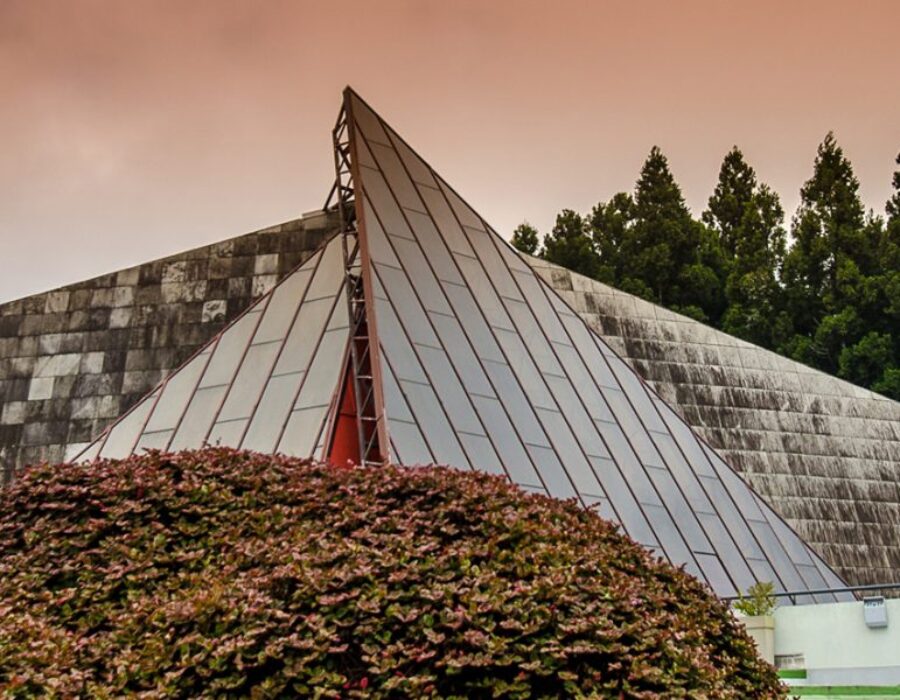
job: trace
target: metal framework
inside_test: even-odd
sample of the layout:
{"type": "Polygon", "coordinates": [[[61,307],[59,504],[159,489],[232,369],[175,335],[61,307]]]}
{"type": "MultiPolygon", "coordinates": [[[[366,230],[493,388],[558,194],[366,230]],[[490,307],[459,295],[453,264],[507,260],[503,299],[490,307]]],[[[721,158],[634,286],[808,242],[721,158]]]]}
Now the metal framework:
{"type": "Polygon", "coordinates": [[[360,262],[360,238],[357,223],[354,182],[351,166],[351,140],[347,106],[343,105],[333,132],[333,139],[336,179],[328,200],[336,199],[335,205],[339,214],[350,329],[348,364],[343,392],[352,391],[352,403],[341,398],[342,405],[353,405],[355,412],[358,442],[358,463],[362,465],[381,465],[384,461],[384,452],[380,446],[374,375],[366,305],[366,296],[360,262]]]}

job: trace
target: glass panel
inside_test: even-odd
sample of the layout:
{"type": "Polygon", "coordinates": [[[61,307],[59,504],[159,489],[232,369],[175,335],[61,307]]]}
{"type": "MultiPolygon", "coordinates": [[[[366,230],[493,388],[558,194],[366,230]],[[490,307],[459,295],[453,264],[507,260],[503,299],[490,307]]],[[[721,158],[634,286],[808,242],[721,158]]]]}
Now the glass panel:
{"type": "Polygon", "coordinates": [[[398,378],[424,383],[428,381],[413,350],[398,321],[390,303],[386,301],[376,300],[375,306],[379,339],[383,357],[390,364],[398,378]]]}
{"type": "Polygon", "coordinates": [[[451,315],[452,311],[438,282],[431,270],[428,263],[417,243],[400,238],[392,238],[392,242],[397,253],[414,289],[426,310],[451,315]]]}
{"type": "Polygon", "coordinates": [[[195,449],[203,446],[208,432],[213,421],[215,412],[219,407],[227,389],[224,384],[207,388],[201,388],[196,391],[169,448],[173,451],[190,448],[195,449]]]}
{"type": "Polygon", "coordinates": [[[745,591],[755,582],[753,575],[742,554],[717,515],[698,513],[697,516],[711,541],[714,549],[726,564],[730,574],[741,591],[745,591]]]}
{"type": "Polygon", "coordinates": [[[591,465],[618,515],[617,520],[621,522],[627,533],[635,540],[646,546],[658,545],[656,538],[621,474],[612,460],[600,458],[590,458],[591,465]]]}
{"type": "Polygon", "coordinates": [[[673,563],[691,565],[694,571],[700,573],[695,562],[668,513],[662,506],[645,504],[642,508],[659,539],[661,544],[667,555],[673,563]]]}
{"type": "Polygon", "coordinates": [[[568,332],[574,346],[584,360],[586,366],[598,387],[602,389],[607,388],[618,389],[618,384],[601,355],[592,335],[581,319],[569,316],[564,314],[561,319],[565,328],[568,332]]]}
{"type": "Polygon", "coordinates": [[[100,452],[100,456],[104,458],[119,459],[129,456],[136,444],[145,422],[159,394],[159,388],[139,403],[136,407],[113,426],[100,452]]]}
{"type": "Polygon", "coordinates": [[[698,563],[711,587],[714,592],[719,596],[727,596],[736,595],[737,592],[729,577],[718,558],[713,555],[700,553],[696,555],[698,563]]]}
{"type": "Polygon", "coordinates": [[[543,373],[553,374],[559,376],[565,376],[553,350],[533,316],[530,307],[524,302],[507,299],[505,303],[517,329],[519,337],[526,345],[534,361],[543,373]]]}
{"type": "Polygon", "coordinates": [[[771,562],[787,590],[798,590],[803,588],[804,584],[796,569],[769,524],[750,520],[748,523],[753,530],[765,553],[767,559],[771,562]]]}
{"type": "Polygon", "coordinates": [[[378,167],[374,160],[374,159],[364,138],[362,139],[356,139],[356,155],[358,163],[362,166],[377,170],[378,167]]]}
{"type": "Polygon", "coordinates": [[[328,244],[322,253],[322,257],[306,293],[305,302],[325,297],[333,298],[342,286],[344,275],[343,253],[339,236],[335,236],[328,244]]]}
{"type": "Polygon", "coordinates": [[[187,364],[170,376],[163,388],[162,395],[155,407],[145,430],[151,432],[173,429],[184,412],[211,353],[211,348],[191,359],[187,364]]]}
{"type": "Polygon", "coordinates": [[[313,453],[326,420],[328,405],[321,405],[292,411],[283,436],[278,446],[278,451],[291,456],[304,457],[314,457],[313,453]]]}
{"type": "MultiPolygon", "coordinates": [[[[793,562],[797,565],[815,566],[810,552],[806,546],[794,532],[774,513],[770,513],[767,518],[775,533],[793,562]]],[[[770,509],[757,498],[762,508],[770,509]]]]}
{"type": "Polygon", "coordinates": [[[76,463],[88,462],[98,458],[101,446],[102,446],[102,438],[98,438],[82,452],[76,456],[72,461],[76,463]]]}
{"type": "Polygon", "coordinates": [[[577,498],[578,494],[562,466],[555,452],[550,448],[531,445],[525,445],[550,495],[560,499],[577,498]]]}
{"type": "Polygon", "coordinates": [[[503,405],[497,399],[475,396],[473,400],[477,410],[496,449],[513,482],[519,485],[541,486],[542,482],[535,471],[519,437],[515,432],[503,409],[503,405]]]}
{"type": "Polygon", "coordinates": [[[620,525],[619,520],[608,499],[603,497],[586,494],[581,495],[585,506],[597,513],[603,519],[620,525]]]}
{"type": "Polygon", "coordinates": [[[716,476],[716,472],[711,466],[707,457],[698,439],[684,422],[669,408],[657,399],[656,403],[670,433],[683,451],[692,471],[696,474],[701,474],[709,476],[716,476]]]}
{"type": "Polygon", "coordinates": [[[476,435],[460,432],[458,436],[473,468],[481,471],[503,476],[507,475],[500,462],[496,452],[488,437],[481,435],[476,435]]]}
{"type": "Polygon", "coordinates": [[[343,299],[326,298],[304,303],[292,328],[274,370],[275,375],[294,373],[305,370],[308,366],[329,316],[336,304],[344,303],[343,299]]]}
{"type": "Polygon", "coordinates": [[[474,258],[474,252],[452,211],[442,194],[439,190],[421,186],[419,191],[431,215],[447,246],[451,251],[474,258]]]}
{"type": "Polygon", "coordinates": [[[588,455],[603,457],[609,457],[609,453],[591,418],[586,412],[583,405],[576,394],[571,383],[567,380],[549,375],[546,379],[562,413],[565,417],[584,452],[588,455]]]}
{"type": "Polygon", "coordinates": [[[208,439],[208,443],[212,445],[219,445],[231,447],[239,447],[241,439],[249,419],[240,419],[231,421],[217,422],[213,427],[208,439]]]}
{"type": "Polygon", "coordinates": [[[545,289],[536,277],[534,272],[530,269],[526,272],[513,274],[524,298],[532,308],[534,314],[547,337],[553,342],[569,344],[570,340],[556,312],[548,301],[545,295],[545,289]]]}
{"type": "Polygon", "coordinates": [[[329,404],[337,389],[345,351],[348,340],[348,334],[346,330],[327,331],[323,336],[320,345],[307,373],[307,376],[295,405],[295,409],[329,404]]]}
{"type": "Polygon", "coordinates": [[[231,387],[224,405],[217,420],[222,421],[228,421],[251,416],[268,377],[280,347],[278,343],[268,343],[261,345],[255,345],[251,346],[231,387]]]}
{"type": "Polygon", "coordinates": [[[615,358],[608,361],[624,392],[628,397],[635,411],[640,417],[647,430],[653,430],[663,432],[667,432],[666,426],[659,417],[648,395],[645,385],[631,369],[626,366],[624,362],[615,358]]]}
{"type": "MultiPolygon", "coordinates": [[[[365,223],[366,239],[370,258],[374,263],[378,263],[390,265],[399,268],[400,264],[388,240],[387,236],[384,232],[377,217],[373,216],[365,216],[365,223]]],[[[365,211],[371,211],[371,206],[366,198],[365,211]]]]}
{"type": "Polygon", "coordinates": [[[410,408],[430,448],[436,463],[459,467],[468,466],[468,462],[451,427],[435,393],[430,386],[400,380],[400,385],[407,399],[410,408]]]}
{"type": "Polygon", "coordinates": [[[480,218],[444,181],[439,179],[439,184],[451,207],[463,226],[470,227],[479,230],[484,230],[484,226],[480,218]]]}
{"type": "Polygon", "coordinates": [[[406,276],[402,271],[381,265],[377,265],[376,270],[378,275],[404,329],[412,342],[434,346],[438,345],[437,339],[430,327],[428,319],[416,298],[406,276]]]}
{"type": "Polygon", "coordinates": [[[461,255],[456,255],[456,260],[477,303],[480,307],[490,325],[507,330],[514,331],[515,329],[499,298],[494,291],[486,274],[477,260],[461,255]]]}
{"type": "Polygon", "coordinates": [[[605,495],[602,488],[562,414],[554,410],[536,409],[539,418],[552,443],[553,447],[564,470],[579,492],[600,495],[605,495]]]}
{"type": "Polygon", "coordinates": [[[385,413],[389,420],[401,420],[407,422],[414,422],[415,419],[410,411],[399,385],[390,367],[387,363],[382,363],[382,380],[385,408],[385,413]]]}
{"type": "MultiPolygon", "coordinates": [[[[496,328],[495,334],[509,362],[509,366],[515,377],[521,385],[531,404],[536,407],[556,409],[556,404],[547,386],[541,373],[528,355],[526,347],[522,340],[517,334],[496,328]]],[[[502,362],[502,367],[506,368],[507,364],[502,362]]]]}
{"type": "Polygon", "coordinates": [[[261,311],[254,309],[241,317],[230,327],[223,334],[215,348],[199,385],[202,388],[229,384],[232,380],[239,364],[246,350],[252,335],[260,318],[261,311]]]}
{"type": "Polygon", "coordinates": [[[377,141],[385,144],[389,144],[390,140],[382,126],[381,121],[377,116],[364,102],[354,95],[351,98],[351,105],[350,109],[351,113],[348,117],[353,119],[356,127],[359,128],[365,138],[370,141],[377,141]]]}
{"type": "Polygon", "coordinates": [[[661,502],[643,467],[639,464],[632,449],[618,425],[612,424],[602,424],[598,422],[597,425],[613,458],[620,468],[638,501],[645,504],[657,504],[661,502]]]}
{"type": "Polygon", "coordinates": [[[412,182],[409,178],[398,156],[393,149],[376,143],[371,143],[371,150],[383,173],[388,184],[392,190],[396,199],[402,207],[420,211],[424,211],[424,207],[412,182]]]}
{"type": "Polygon", "coordinates": [[[419,346],[417,350],[420,358],[431,380],[431,384],[444,406],[456,431],[463,431],[476,434],[483,434],[483,428],[467,396],[444,351],[423,346],[419,346]]]}
{"type": "Polygon", "coordinates": [[[253,339],[253,343],[262,343],[284,339],[286,335],[312,275],[312,269],[302,269],[293,273],[280,284],[274,291],[272,297],[253,339]]]}
{"type": "Polygon", "coordinates": [[[268,382],[243,442],[242,448],[268,453],[274,452],[279,437],[284,427],[301,382],[306,373],[301,372],[271,377],[268,382]]]}
{"type": "Polygon", "coordinates": [[[362,186],[372,209],[366,212],[366,223],[371,218],[368,214],[373,213],[377,216],[384,231],[388,234],[415,240],[414,236],[406,222],[384,179],[380,173],[367,172],[362,186]]]}
{"type": "Polygon", "coordinates": [[[444,348],[452,349],[452,360],[466,390],[470,393],[475,393],[491,397],[494,393],[490,385],[478,359],[472,351],[459,323],[455,318],[436,314],[432,314],[431,319],[444,348]]]}
{"type": "Polygon", "coordinates": [[[135,454],[139,454],[147,450],[156,449],[161,450],[165,450],[173,433],[171,429],[158,432],[150,433],[145,432],[139,441],[134,451],[135,454]]]}
{"type": "Polygon", "coordinates": [[[435,461],[423,439],[421,433],[415,424],[396,420],[390,422],[390,438],[399,462],[408,466],[433,464],[435,461]]]}
{"type": "Polygon", "coordinates": [[[509,299],[522,300],[522,296],[505,262],[501,259],[489,237],[492,235],[479,230],[468,229],[464,229],[468,236],[469,240],[475,251],[475,256],[482,264],[490,281],[498,294],[509,299]]]}
{"type": "Polygon", "coordinates": [[[414,181],[432,187],[437,188],[438,186],[428,166],[397,136],[392,132],[388,133],[401,159],[408,170],[410,175],[414,181]]]}
{"type": "Polygon", "coordinates": [[[465,319],[465,331],[471,341],[477,355],[483,359],[506,362],[497,343],[483,317],[470,292],[467,288],[446,283],[445,290],[453,306],[457,319],[465,319]]]}
{"type": "Polygon", "coordinates": [[[484,366],[494,385],[498,398],[502,401],[508,412],[511,419],[525,443],[548,447],[550,444],[534,413],[533,407],[534,403],[523,393],[510,368],[506,364],[485,361],[484,366]]]}
{"type": "MultiPolygon", "coordinates": [[[[555,348],[559,356],[560,363],[564,366],[566,373],[571,379],[571,384],[576,390],[592,419],[610,422],[614,420],[611,412],[577,352],[570,346],[556,344],[555,348]]],[[[555,392],[560,380],[554,380],[549,382],[555,392]]]]}
{"type": "Polygon", "coordinates": [[[733,503],[727,491],[718,479],[706,477],[699,477],[709,497],[722,521],[737,544],[737,548],[745,558],[765,558],[748,525],[733,503]]]}
{"type": "Polygon", "coordinates": [[[410,224],[418,235],[418,241],[430,263],[433,271],[438,279],[456,284],[464,284],[463,278],[457,267],[456,262],[434,225],[433,220],[428,216],[408,209],[407,216],[410,224]]]}
{"type": "Polygon", "coordinates": [[[686,500],[682,496],[672,476],[665,469],[649,468],[647,471],[682,536],[686,541],[691,550],[698,552],[712,553],[713,551],[709,541],[703,532],[695,516],[686,500]]]}

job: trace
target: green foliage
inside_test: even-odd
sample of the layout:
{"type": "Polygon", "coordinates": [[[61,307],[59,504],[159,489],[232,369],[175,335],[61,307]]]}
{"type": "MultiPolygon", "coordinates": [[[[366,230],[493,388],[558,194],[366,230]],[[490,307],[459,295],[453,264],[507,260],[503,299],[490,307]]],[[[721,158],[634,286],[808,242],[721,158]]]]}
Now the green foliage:
{"type": "Polygon", "coordinates": [[[783,211],[778,195],[760,181],[736,145],[724,157],[715,189],[699,222],[692,218],[663,153],[654,146],[643,166],[633,194],[621,193],[595,206],[586,220],[572,210],[563,210],[547,243],[546,259],[807,364],[894,397],[898,396],[897,375],[900,359],[900,168],[893,175],[894,193],[886,205],[886,220],[864,212],[853,167],[830,132],[818,148],[812,176],[802,187],[800,205],[791,225],[792,243],[789,249],[783,211]]]}
{"type": "Polygon", "coordinates": [[[764,616],[771,615],[776,606],[776,600],[773,594],[774,590],[774,586],[772,582],[765,582],[759,581],[748,588],[746,597],[742,593],[739,599],[733,605],[736,610],[748,616],[764,616]]]}
{"type": "Polygon", "coordinates": [[[556,223],[551,232],[544,240],[543,257],[549,261],[589,277],[595,277],[599,269],[600,261],[591,237],[588,224],[582,216],[569,209],[565,209],[557,216],[556,223]]]}
{"type": "Polygon", "coordinates": [[[575,504],[523,493],[497,476],[439,468],[337,469],[281,457],[214,448],[171,455],[153,453],[120,461],[32,468],[0,496],[0,694],[4,697],[321,697],[444,697],[779,698],[785,696],[773,669],[756,658],[753,644],[722,603],[694,578],[654,557],[593,513],[575,504]]]}
{"type": "Polygon", "coordinates": [[[845,347],[840,351],[838,376],[862,386],[870,386],[880,381],[885,371],[884,368],[890,364],[893,354],[892,339],[890,335],[882,334],[872,331],[867,334],[855,345],[845,347]]]}
{"type": "Polygon", "coordinates": [[[537,229],[527,222],[522,222],[514,231],[511,241],[512,245],[520,251],[529,255],[536,255],[539,247],[539,233],[537,229]]]}

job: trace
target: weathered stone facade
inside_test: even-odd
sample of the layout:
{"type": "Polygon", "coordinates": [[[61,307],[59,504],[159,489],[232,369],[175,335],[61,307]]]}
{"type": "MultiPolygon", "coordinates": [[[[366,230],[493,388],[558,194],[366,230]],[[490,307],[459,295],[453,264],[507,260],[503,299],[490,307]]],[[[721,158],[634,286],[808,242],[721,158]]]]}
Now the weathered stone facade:
{"type": "Polygon", "coordinates": [[[30,297],[0,305],[0,482],[24,464],[45,460],[60,461],[77,451],[225,326],[294,267],[304,261],[335,229],[335,222],[321,212],[294,221],[30,297]]]}
{"type": "Polygon", "coordinates": [[[533,266],[647,382],[775,508],[815,550],[847,580],[858,584],[900,581],[900,403],[797,363],[633,296],[537,259],[530,259],[533,266]]]}

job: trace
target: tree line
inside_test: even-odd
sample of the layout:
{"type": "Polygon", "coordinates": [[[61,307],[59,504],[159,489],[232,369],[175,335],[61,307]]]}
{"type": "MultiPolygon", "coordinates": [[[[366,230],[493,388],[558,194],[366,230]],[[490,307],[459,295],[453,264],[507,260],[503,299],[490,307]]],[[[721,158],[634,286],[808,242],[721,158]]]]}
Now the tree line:
{"type": "Polygon", "coordinates": [[[632,194],[622,191],[584,215],[567,208],[560,212],[551,231],[543,237],[527,221],[516,228],[512,242],[517,248],[716,327],[728,333],[896,399],[900,399],[900,154],[893,178],[893,193],[882,216],[865,210],[858,193],[859,181],[832,132],[818,147],[811,178],[802,185],[800,204],[787,229],[779,195],[759,180],[737,146],[724,156],[717,184],[699,220],[692,217],[663,152],[654,146],[644,163],[632,194]]]}

